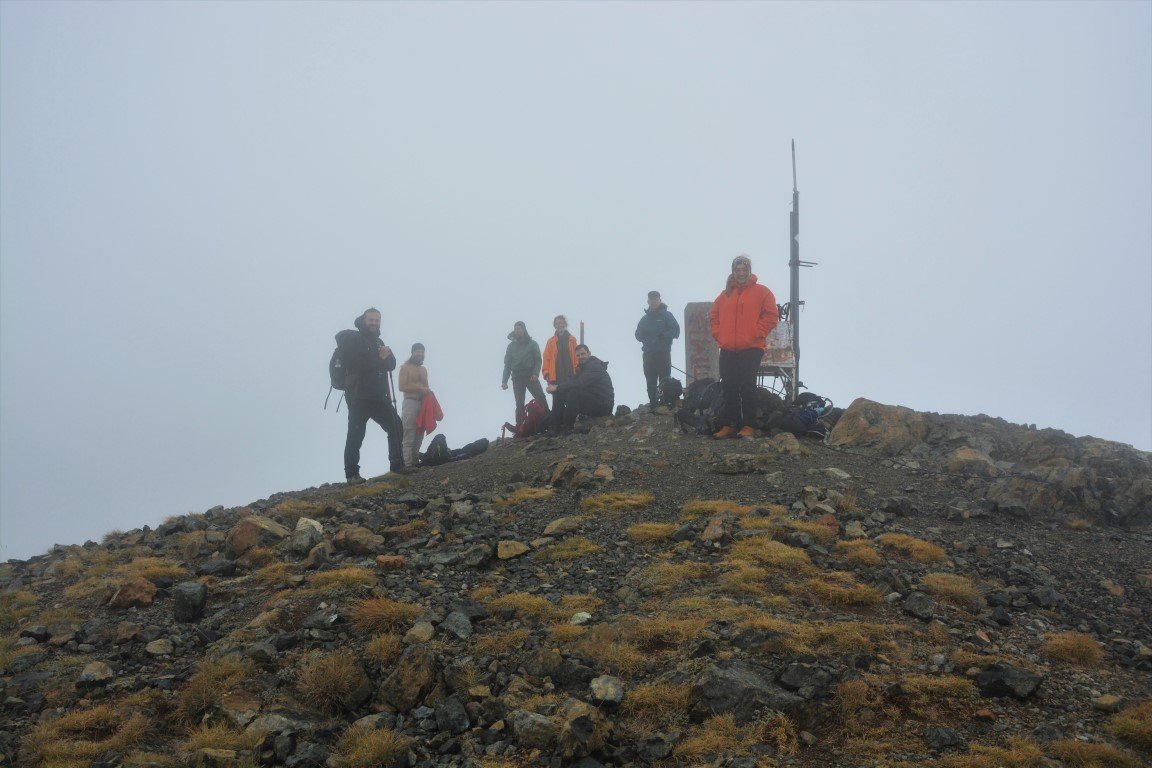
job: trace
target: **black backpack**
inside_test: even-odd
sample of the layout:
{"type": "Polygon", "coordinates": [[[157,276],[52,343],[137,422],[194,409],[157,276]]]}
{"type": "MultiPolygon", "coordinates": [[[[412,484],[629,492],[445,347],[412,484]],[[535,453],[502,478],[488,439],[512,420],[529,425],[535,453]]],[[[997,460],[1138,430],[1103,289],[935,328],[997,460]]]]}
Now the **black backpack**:
{"type": "Polygon", "coordinates": [[[670,406],[676,403],[684,392],[683,386],[679,380],[670,376],[668,377],[662,377],[659,381],[657,390],[658,402],[663,405],[670,406]]]}
{"type": "Polygon", "coordinates": [[[446,442],[446,437],[442,434],[437,434],[431,441],[428,446],[427,451],[422,454],[419,462],[421,466],[436,466],[444,464],[452,460],[452,453],[449,449],[446,442]]]}
{"type": "Polygon", "coordinates": [[[810,392],[798,394],[791,404],[776,411],[767,419],[771,427],[782,431],[789,432],[797,436],[825,437],[830,430],[831,426],[829,417],[833,415],[835,411],[831,400],[810,392]]]}
{"type": "Polygon", "coordinates": [[[719,429],[719,422],[723,409],[723,391],[720,382],[710,378],[704,378],[691,382],[685,394],[685,405],[676,413],[676,419],[683,433],[711,434],[719,429]]]}

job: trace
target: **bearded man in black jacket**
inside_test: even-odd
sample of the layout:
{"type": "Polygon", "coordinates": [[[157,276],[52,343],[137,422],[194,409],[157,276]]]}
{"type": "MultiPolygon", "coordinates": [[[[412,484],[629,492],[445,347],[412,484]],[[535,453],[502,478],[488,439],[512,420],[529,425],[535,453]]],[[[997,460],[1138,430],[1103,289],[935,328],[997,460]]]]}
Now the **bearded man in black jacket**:
{"type": "Polygon", "coordinates": [[[335,336],[345,374],[345,396],[348,407],[348,426],[344,455],[345,475],[349,484],[358,484],[366,482],[359,472],[360,449],[366,434],[366,425],[370,418],[387,432],[390,469],[395,472],[405,470],[402,455],[402,425],[391,399],[388,375],[397,365],[391,349],[380,340],[381,314],[376,308],[368,308],[354,321],[357,331],[345,330],[335,336]]]}
{"type": "Polygon", "coordinates": [[[590,350],[586,345],[580,344],[575,349],[577,368],[573,376],[562,383],[548,385],[547,392],[554,394],[553,427],[559,431],[570,431],[577,417],[582,414],[591,417],[611,415],[614,403],[614,392],[612,382],[607,370],[607,363],[591,355],[590,350]]]}

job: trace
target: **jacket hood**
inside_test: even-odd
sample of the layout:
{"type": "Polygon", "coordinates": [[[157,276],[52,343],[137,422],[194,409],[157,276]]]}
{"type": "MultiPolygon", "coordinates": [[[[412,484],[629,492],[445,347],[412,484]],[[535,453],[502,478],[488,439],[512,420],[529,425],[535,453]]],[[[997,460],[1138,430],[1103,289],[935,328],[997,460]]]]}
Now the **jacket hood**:
{"type": "MultiPolygon", "coordinates": [[[[726,283],[725,290],[726,293],[731,293],[732,290],[738,286],[733,275],[729,275],[726,283]]],[[[758,283],[758,279],[755,274],[751,274],[743,287],[747,287],[758,283]]]]}
{"type": "Polygon", "coordinates": [[[667,305],[662,302],[657,309],[653,309],[647,306],[644,311],[647,313],[650,313],[662,311],[667,311],[668,309],[667,305]]]}
{"type": "MultiPolygon", "coordinates": [[[[508,333],[507,338],[511,341],[517,341],[513,330],[513,332],[508,333]]],[[[526,332],[523,338],[523,342],[531,341],[532,337],[526,332]]]]}

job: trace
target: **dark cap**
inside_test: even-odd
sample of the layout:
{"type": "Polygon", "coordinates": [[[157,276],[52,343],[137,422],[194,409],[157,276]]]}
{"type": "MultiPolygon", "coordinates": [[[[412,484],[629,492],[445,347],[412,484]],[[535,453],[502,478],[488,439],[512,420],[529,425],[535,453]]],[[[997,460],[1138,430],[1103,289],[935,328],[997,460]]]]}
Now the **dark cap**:
{"type": "Polygon", "coordinates": [[[657,299],[661,298],[660,292],[654,290],[648,292],[648,299],[657,299]]]}
{"type": "Polygon", "coordinates": [[[418,350],[425,350],[425,346],[421,343],[417,343],[412,344],[411,351],[413,353],[418,350]]]}

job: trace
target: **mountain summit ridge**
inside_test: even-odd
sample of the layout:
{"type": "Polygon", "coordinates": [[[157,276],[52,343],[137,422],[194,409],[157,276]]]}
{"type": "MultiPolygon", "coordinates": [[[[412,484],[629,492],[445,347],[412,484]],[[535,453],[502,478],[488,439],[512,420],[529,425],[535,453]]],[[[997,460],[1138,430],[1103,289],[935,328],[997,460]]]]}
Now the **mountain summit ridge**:
{"type": "Polygon", "coordinates": [[[846,410],[824,442],[788,434],[720,441],[680,433],[669,413],[638,411],[582,423],[574,435],[501,443],[476,458],[351,487],[336,484],[279,494],[233,509],[217,508],[0,566],[0,677],[6,725],[0,726],[0,766],[435,766],[594,765],[848,766],[1138,765],[1152,757],[1152,455],[1120,444],[1010,424],[990,417],[929,414],[859,399],[846,410]]]}

